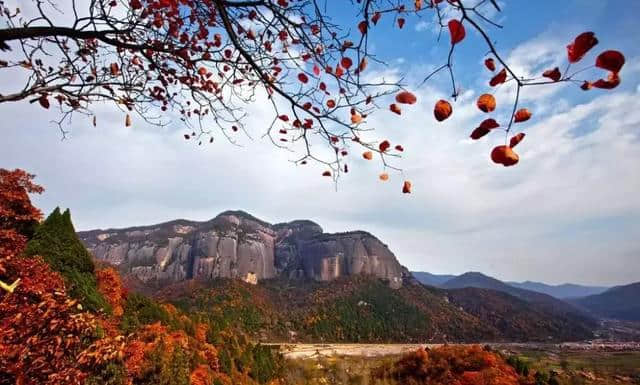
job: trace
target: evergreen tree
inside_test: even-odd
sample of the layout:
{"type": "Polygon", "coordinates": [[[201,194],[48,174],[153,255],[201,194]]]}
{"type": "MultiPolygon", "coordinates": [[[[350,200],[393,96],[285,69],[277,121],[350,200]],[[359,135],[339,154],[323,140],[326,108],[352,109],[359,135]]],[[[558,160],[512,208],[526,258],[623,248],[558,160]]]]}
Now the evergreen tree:
{"type": "Polygon", "coordinates": [[[27,244],[24,254],[28,256],[40,255],[54,270],[59,272],[64,278],[69,294],[80,301],[85,308],[92,311],[104,310],[110,312],[111,308],[97,288],[97,283],[94,274],[94,266],[91,256],[77,236],[71,220],[70,213],[68,209],[63,213],[57,207],[37,229],[33,237],[27,244]]]}

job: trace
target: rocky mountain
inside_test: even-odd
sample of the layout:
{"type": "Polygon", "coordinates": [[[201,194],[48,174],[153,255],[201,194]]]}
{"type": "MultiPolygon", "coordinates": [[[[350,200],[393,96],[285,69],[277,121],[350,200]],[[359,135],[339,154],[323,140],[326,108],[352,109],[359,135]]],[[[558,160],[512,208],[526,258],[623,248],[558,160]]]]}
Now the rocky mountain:
{"type": "Polygon", "coordinates": [[[640,282],[636,282],[628,285],[618,286],[612,288],[602,293],[572,300],[573,303],[589,311],[595,315],[600,317],[632,321],[640,321],[640,282]]]}
{"type": "Polygon", "coordinates": [[[506,282],[508,285],[519,288],[538,292],[550,295],[556,298],[562,299],[567,298],[575,298],[599,294],[604,292],[609,289],[609,287],[601,286],[590,286],[568,283],[557,285],[551,285],[539,282],[529,281],[525,281],[523,282],[506,282]]]}
{"type": "Polygon", "coordinates": [[[147,286],[157,286],[191,279],[210,280],[217,278],[238,278],[254,283],[261,280],[282,277],[290,279],[307,278],[319,281],[328,281],[342,276],[361,275],[370,275],[388,280],[392,286],[399,287],[404,279],[411,277],[407,269],[401,265],[386,245],[368,232],[356,231],[332,234],[324,233],[319,225],[306,219],[286,223],[270,224],[241,211],[226,211],[208,221],[201,222],[184,220],[176,220],[155,225],[119,229],[97,230],[78,232],[79,237],[96,258],[116,266],[124,273],[135,278],[147,286]]]}

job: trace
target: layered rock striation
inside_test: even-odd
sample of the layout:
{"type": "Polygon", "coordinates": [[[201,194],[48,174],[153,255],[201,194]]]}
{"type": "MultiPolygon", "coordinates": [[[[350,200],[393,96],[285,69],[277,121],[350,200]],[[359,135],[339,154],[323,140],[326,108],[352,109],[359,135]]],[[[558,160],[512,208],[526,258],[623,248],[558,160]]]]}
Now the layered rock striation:
{"type": "Polygon", "coordinates": [[[400,264],[387,246],[371,234],[361,231],[328,234],[316,223],[306,220],[300,220],[272,225],[241,211],[227,211],[208,221],[203,222],[177,220],[155,225],[120,229],[98,230],[79,232],[79,237],[96,258],[118,266],[123,273],[132,275],[146,284],[163,284],[191,279],[208,280],[219,278],[240,278],[251,282],[278,277],[327,281],[344,276],[366,274],[389,280],[392,286],[401,286],[402,280],[410,277],[408,270],[400,264]]]}

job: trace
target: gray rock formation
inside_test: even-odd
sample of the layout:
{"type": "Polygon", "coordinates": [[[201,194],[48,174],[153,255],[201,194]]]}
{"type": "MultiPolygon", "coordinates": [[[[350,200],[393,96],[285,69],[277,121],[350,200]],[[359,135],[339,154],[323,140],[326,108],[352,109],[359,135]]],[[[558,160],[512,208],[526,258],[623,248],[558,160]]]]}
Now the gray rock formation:
{"type": "Polygon", "coordinates": [[[389,280],[390,284],[397,287],[410,275],[406,268],[401,266],[389,248],[370,233],[360,231],[332,234],[324,233],[321,227],[314,222],[302,220],[272,225],[241,211],[227,211],[206,222],[178,220],[150,226],[123,229],[95,230],[78,233],[79,237],[97,258],[119,267],[123,273],[132,275],[146,284],[160,284],[191,279],[207,280],[220,277],[229,278],[238,278],[251,281],[280,277],[292,279],[312,279],[325,281],[348,275],[368,274],[389,280]]]}

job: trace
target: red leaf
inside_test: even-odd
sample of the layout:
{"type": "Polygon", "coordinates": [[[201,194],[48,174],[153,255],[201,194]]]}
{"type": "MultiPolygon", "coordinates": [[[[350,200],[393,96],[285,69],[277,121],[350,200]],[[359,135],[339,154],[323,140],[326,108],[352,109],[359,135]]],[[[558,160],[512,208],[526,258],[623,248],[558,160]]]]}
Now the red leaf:
{"type": "Polygon", "coordinates": [[[316,65],[314,63],[313,69],[313,73],[317,76],[321,75],[320,74],[320,68],[316,65]]]}
{"type": "Polygon", "coordinates": [[[452,113],[452,107],[450,103],[448,101],[444,100],[440,100],[435,104],[434,111],[434,115],[437,121],[443,121],[449,117],[452,113]]]}
{"type": "Polygon", "coordinates": [[[575,38],[574,42],[568,45],[567,46],[568,59],[570,63],[575,63],[582,59],[586,53],[598,43],[598,41],[593,32],[584,32],[575,38]]]}
{"type": "Polygon", "coordinates": [[[543,76],[551,79],[556,82],[560,80],[561,79],[561,75],[560,71],[558,67],[553,68],[555,69],[545,71],[543,74],[543,76]]]}
{"type": "Polygon", "coordinates": [[[506,80],[507,74],[505,69],[504,68],[490,80],[490,86],[494,87],[497,85],[504,83],[506,80]]]}
{"type": "Polygon", "coordinates": [[[404,194],[408,194],[411,193],[412,185],[410,181],[404,181],[402,189],[402,191],[404,194]]]}
{"type": "Polygon", "coordinates": [[[353,64],[352,60],[348,57],[343,57],[341,60],[341,66],[345,68],[345,69],[349,69],[352,65],[353,64]]]}
{"type": "Polygon", "coordinates": [[[617,73],[611,72],[613,73],[610,73],[607,80],[601,79],[598,80],[592,83],[588,83],[590,84],[590,86],[602,89],[612,89],[616,87],[620,84],[620,79],[617,73]]]}
{"type": "Polygon", "coordinates": [[[477,140],[489,133],[491,129],[499,127],[499,125],[495,120],[490,118],[485,120],[471,133],[470,137],[475,140],[477,140]]]}
{"type": "Polygon", "coordinates": [[[623,54],[618,51],[613,50],[609,50],[602,53],[597,57],[596,62],[596,67],[604,69],[612,72],[616,74],[620,71],[625,62],[625,58],[623,54]]]}
{"type": "Polygon", "coordinates": [[[493,129],[499,127],[499,125],[496,121],[495,119],[489,118],[490,119],[485,119],[482,123],[481,121],[480,127],[487,129],[493,129]]]}
{"type": "Polygon", "coordinates": [[[459,20],[454,19],[449,21],[448,26],[451,38],[451,43],[454,45],[458,43],[463,40],[466,34],[465,29],[463,25],[459,20]]]}
{"type": "Polygon", "coordinates": [[[332,175],[330,171],[324,171],[322,174],[322,176],[330,177],[332,175]]]}
{"type": "Polygon", "coordinates": [[[332,99],[328,99],[326,103],[327,107],[333,109],[336,105],[335,101],[332,99]]]}
{"type": "Polygon", "coordinates": [[[525,136],[525,134],[523,133],[518,133],[511,138],[510,141],[509,147],[513,148],[514,147],[519,143],[520,143],[525,136]]]}
{"type": "Polygon", "coordinates": [[[403,92],[398,93],[395,98],[396,102],[403,104],[412,104],[416,103],[417,99],[415,95],[410,92],[406,91],[401,91],[403,92]]]}
{"type": "Polygon", "coordinates": [[[371,21],[372,21],[374,25],[377,25],[377,23],[379,20],[381,16],[381,13],[379,12],[375,12],[372,17],[371,21]]]}
{"type": "Polygon", "coordinates": [[[514,121],[515,123],[522,122],[529,120],[532,115],[532,114],[528,109],[524,108],[522,108],[517,111],[514,116],[514,121]]]}
{"type": "Polygon", "coordinates": [[[405,23],[405,19],[403,18],[398,18],[397,20],[398,26],[401,30],[402,29],[405,23]]]}
{"type": "Polygon", "coordinates": [[[491,71],[495,71],[495,63],[493,58],[488,58],[486,59],[485,59],[484,63],[487,69],[488,69],[491,71]]]}
{"type": "Polygon", "coordinates": [[[280,114],[279,119],[285,122],[288,122],[289,120],[289,119],[288,115],[283,115],[285,114],[281,115],[280,114]]]}
{"type": "Polygon", "coordinates": [[[48,99],[45,95],[42,95],[38,100],[39,104],[44,108],[47,109],[50,107],[50,103],[48,99]]]}
{"type": "Polygon", "coordinates": [[[368,24],[366,20],[362,20],[358,25],[358,28],[363,35],[367,33],[367,28],[368,24]]]}
{"type": "Polygon", "coordinates": [[[301,82],[306,84],[308,81],[309,80],[307,75],[303,73],[299,73],[298,76],[298,80],[301,82]]]}
{"type": "Polygon", "coordinates": [[[399,106],[398,106],[394,103],[395,104],[391,104],[389,107],[391,111],[399,115],[401,115],[401,110],[399,106]]]}
{"type": "Polygon", "coordinates": [[[405,150],[404,149],[403,146],[399,145],[396,145],[395,148],[396,150],[401,152],[405,150]]]}
{"type": "Polygon", "coordinates": [[[388,140],[385,140],[379,144],[379,149],[381,152],[385,152],[390,146],[390,144],[388,140]]]}

